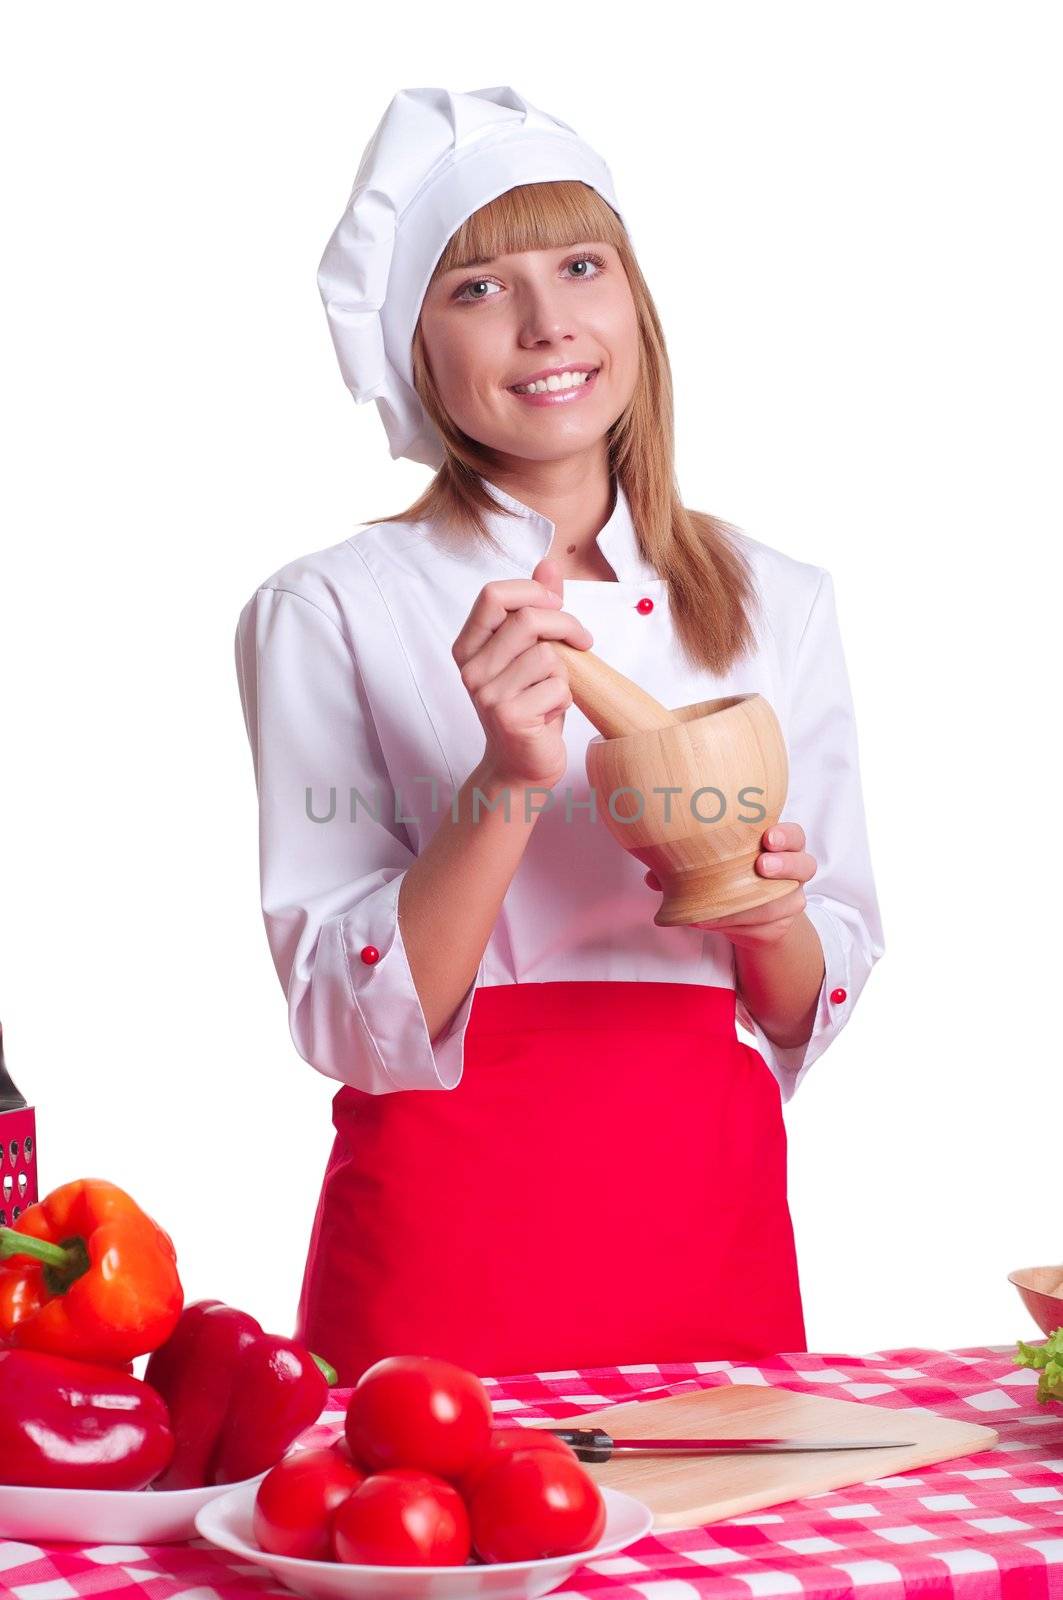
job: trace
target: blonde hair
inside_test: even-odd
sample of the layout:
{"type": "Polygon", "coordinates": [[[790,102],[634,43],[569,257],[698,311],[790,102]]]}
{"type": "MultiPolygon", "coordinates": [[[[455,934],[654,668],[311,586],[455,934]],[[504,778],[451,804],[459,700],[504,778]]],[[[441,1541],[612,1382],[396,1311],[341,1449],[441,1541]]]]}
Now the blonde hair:
{"type": "MultiPolygon", "coordinates": [[[[751,567],[733,536],[740,530],[720,519],[682,506],[675,477],[672,381],[661,322],[621,221],[610,205],[592,188],[576,179],[515,186],[471,214],[452,235],[436,266],[432,280],[471,261],[601,239],[615,248],[628,278],[637,316],[640,349],[639,372],[632,401],[608,432],[609,463],[627,497],[641,552],[668,584],[670,607],[679,644],[689,663],[722,677],[755,643],[751,613],[760,601],[751,567]]],[[[470,538],[498,549],[485,517],[511,513],[492,498],[479,480],[482,475],[492,482],[492,463],[483,446],[456,428],[443,407],[425,356],[420,320],[412,342],[413,386],[444,441],[445,459],[420,497],[404,511],[369,521],[412,522],[439,519],[470,538]]]]}

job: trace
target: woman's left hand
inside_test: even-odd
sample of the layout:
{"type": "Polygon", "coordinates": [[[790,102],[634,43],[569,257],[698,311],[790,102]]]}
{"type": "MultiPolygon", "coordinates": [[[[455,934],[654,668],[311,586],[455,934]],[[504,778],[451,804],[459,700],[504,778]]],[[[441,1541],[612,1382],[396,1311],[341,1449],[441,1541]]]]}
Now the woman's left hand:
{"type": "MultiPolygon", "coordinates": [[[[716,919],[684,925],[725,934],[737,948],[752,949],[769,947],[784,941],[807,902],[801,886],[813,877],[817,869],[815,858],[806,851],[804,830],[798,823],[775,823],[761,838],[762,852],[756,857],[755,870],[767,878],[796,879],[796,886],[792,891],[757,907],[716,919]]],[[[661,885],[655,873],[650,869],[645,875],[645,882],[652,888],[660,890],[661,885]]]]}

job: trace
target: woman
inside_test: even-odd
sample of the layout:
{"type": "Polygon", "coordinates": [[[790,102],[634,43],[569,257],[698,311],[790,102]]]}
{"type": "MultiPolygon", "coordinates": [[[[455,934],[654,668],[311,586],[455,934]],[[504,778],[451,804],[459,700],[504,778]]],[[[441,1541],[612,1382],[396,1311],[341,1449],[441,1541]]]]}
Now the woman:
{"type": "Polygon", "coordinates": [[[368,148],[318,276],[343,374],[357,400],[375,399],[393,452],[438,469],[416,505],[284,567],[259,586],[239,617],[236,666],[259,792],[263,915],[299,1055],[343,1086],[333,1099],[335,1138],[317,1209],[294,1332],[352,1384],[372,1361],[391,1353],[436,1353],[486,1375],[644,1362],[746,1357],[807,1348],[786,1183],[784,1104],[845,1022],[883,946],[864,823],[854,723],[830,577],[680,503],[674,484],[670,379],[663,337],[603,162],[568,128],[503,87],[465,95],[424,88],[397,94],[368,148]],[[784,818],[764,836],[756,871],[793,880],[793,891],[749,912],[673,929],[655,926],[656,883],[595,818],[583,760],[593,727],[574,705],[554,639],[594,651],[670,707],[755,689],[776,708],[788,744],[791,783],[784,818]],[[736,1015],[758,1046],[738,1041],[736,1015]]]}

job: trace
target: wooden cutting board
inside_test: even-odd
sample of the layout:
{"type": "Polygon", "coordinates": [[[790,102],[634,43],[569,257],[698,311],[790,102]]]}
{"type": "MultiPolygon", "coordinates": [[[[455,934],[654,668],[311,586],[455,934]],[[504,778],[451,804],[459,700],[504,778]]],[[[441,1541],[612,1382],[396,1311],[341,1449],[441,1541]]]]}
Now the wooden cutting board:
{"type": "MultiPolygon", "coordinates": [[[[990,1427],[946,1419],[925,1408],[888,1409],[868,1404],[800,1393],[778,1387],[740,1384],[715,1387],[643,1402],[629,1402],[565,1418],[564,1427],[602,1427],[614,1437],[774,1437],[911,1439],[911,1447],[868,1450],[662,1458],[618,1456],[605,1463],[583,1463],[597,1483],[632,1494],[652,1509],[656,1529],[688,1529],[804,1496],[892,1475],[993,1448],[1000,1436],[990,1427]]],[[[525,1426],[561,1426],[562,1422],[537,1420],[525,1426]]]]}

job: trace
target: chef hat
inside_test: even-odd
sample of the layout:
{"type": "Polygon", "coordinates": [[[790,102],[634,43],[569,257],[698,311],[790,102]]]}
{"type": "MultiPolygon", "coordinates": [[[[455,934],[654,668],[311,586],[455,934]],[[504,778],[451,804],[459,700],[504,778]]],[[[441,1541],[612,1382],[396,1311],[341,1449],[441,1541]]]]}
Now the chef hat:
{"type": "Polygon", "coordinates": [[[424,409],[413,386],[411,346],[423,299],[434,269],[452,234],[475,210],[519,184],[578,178],[597,191],[620,216],[608,166],[567,124],[530,104],[510,87],[502,86],[461,93],[433,87],[403,89],[394,96],[363,154],[348,204],[326,247],[318,272],[318,283],[345,383],[358,403],[375,400],[389,440],[390,452],[437,468],[445,458],[441,436],[424,409]]]}

